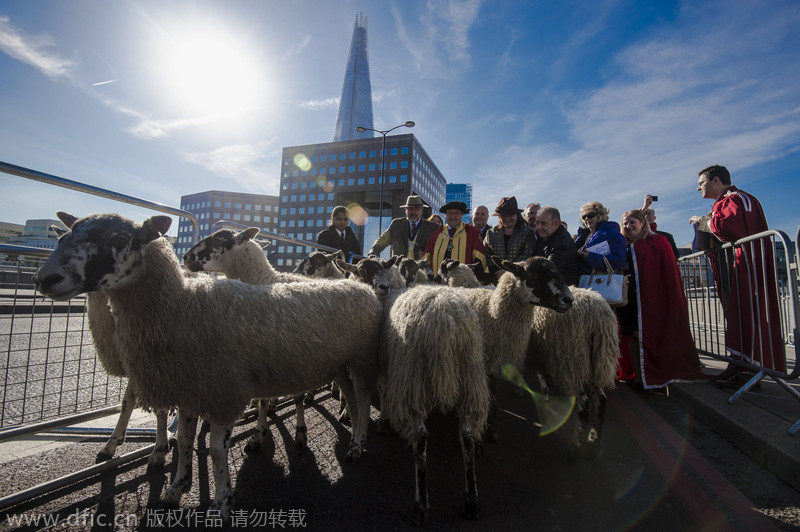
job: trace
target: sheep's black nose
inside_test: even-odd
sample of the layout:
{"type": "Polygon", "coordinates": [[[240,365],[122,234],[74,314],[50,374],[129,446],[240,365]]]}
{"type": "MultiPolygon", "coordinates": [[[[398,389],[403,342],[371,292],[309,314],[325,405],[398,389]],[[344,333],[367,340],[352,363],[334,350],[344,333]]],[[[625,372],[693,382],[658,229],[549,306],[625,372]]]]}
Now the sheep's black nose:
{"type": "Polygon", "coordinates": [[[32,279],[37,290],[42,286],[51,286],[58,283],[64,279],[63,274],[55,273],[48,275],[43,278],[39,277],[39,272],[37,272],[32,279]]]}

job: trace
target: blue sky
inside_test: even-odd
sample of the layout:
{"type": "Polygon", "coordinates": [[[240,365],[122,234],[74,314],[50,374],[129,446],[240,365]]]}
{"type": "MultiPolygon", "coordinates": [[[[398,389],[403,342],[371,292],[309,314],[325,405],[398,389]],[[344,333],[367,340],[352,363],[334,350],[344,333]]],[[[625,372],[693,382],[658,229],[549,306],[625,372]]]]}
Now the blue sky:
{"type": "MultiPolygon", "coordinates": [[[[797,207],[800,135],[800,2],[793,0],[660,2],[656,1],[407,0],[399,1],[191,1],[0,0],[0,157],[2,161],[176,207],[181,195],[212,189],[278,194],[281,147],[332,141],[348,46],[357,12],[367,14],[375,128],[388,128],[413,119],[413,131],[450,183],[471,182],[475,201],[494,208],[501,196],[515,195],[522,206],[531,201],[557,206],[574,231],[580,205],[593,199],[604,202],[617,222],[624,210],[640,207],[645,193],[656,194],[659,228],[673,233],[679,244],[690,241],[689,216],[707,213],[711,204],[696,193],[697,171],[713,163],[729,167],[735,184],[761,198],[771,227],[784,230],[794,239],[800,220],[797,207]]],[[[0,173],[0,220],[17,223],[67,210],[77,215],[113,211],[141,220],[147,211],[0,173]]]]}

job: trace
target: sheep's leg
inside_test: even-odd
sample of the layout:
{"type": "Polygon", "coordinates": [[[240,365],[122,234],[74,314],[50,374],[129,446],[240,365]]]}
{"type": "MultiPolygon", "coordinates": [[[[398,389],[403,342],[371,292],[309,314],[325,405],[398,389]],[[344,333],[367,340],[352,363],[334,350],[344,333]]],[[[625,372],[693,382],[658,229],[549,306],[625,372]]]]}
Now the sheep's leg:
{"type": "Polygon", "coordinates": [[[378,391],[380,406],[380,415],[375,428],[375,432],[383,434],[387,432],[389,425],[389,421],[385,414],[384,403],[385,405],[385,385],[379,382],[377,387],[378,391]]]}
{"type": "Polygon", "coordinates": [[[496,397],[497,381],[496,377],[491,374],[488,378],[488,382],[491,400],[489,410],[488,418],[484,438],[487,442],[494,443],[499,443],[499,436],[494,425],[496,423],[497,413],[497,401],[496,397]]]}
{"type": "MultiPolygon", "coordinates": [[[[307,428],[305,420],[304,411],[307,394],[300,394],[293,397],[296,410],[296,418],[295,449],[300,452],[304,450],[307,444],[307,428]]],[[[313,391],[311,393],[313,398],[313,391]]]]}
{"type": "Polygon", "coordinates": [[[586,446],[583,453],[583,457],[589,459],[593,459],[602,448],[601,439],[606,403],[606,397],[603,391],[598,388],[589,392],[587,408],[588,412],[587,417],[588,424],[586,437],[587,439],[586,446]]]}
{"type": "Polygon", "coordinates": [[[579,460],[587,444],[587,437],[589,401],[587,394],[584,394],[576,399],[576,404],[575,408],[577,412],[575,424],[575,429],[572,443],[569,448],[567,457],[569,462],[575,462],[579,460]]]}
{"type": "Polygon", "coordinates": [[[168,413],[166,409],[157,409],[155,413],[156,417],[156,439],[154,448],[148,460],[148,470],[153,470],[162,468],[166,460],[166,456],[169,451],[169,445],[167,433],[167,423],[168,413]]]}
{"type": "Polygon", "coordinates": [[[362,419],[368,419],[368,413],[369,403],[368,399],[361,399],[362,392],[359,383],[353,382],[345,374],[336,376],[336,381],[340,388],[350,408],[351,425],[352,435],[349,449],[346,455],[346,461],[357,461],[361,455],[366,435],[360,433],[361,428],[360,421],[362,419]],[[362,418],[362,405],[364,414],[366,417],[362,418]],[[358,393],[360,401],[356,398],[358,393]]]}
{"type": "Polygon", "coordinates": [[[210,454],[214,471],[215,487],[215,497],[207,511],[209,515],[218,515],[223,521],[227,520],[234,503],[233,493],[231,485],[228,463],[229,448],[233,424],[227,424],[211,423],[210,438],[210,454]]]}
{"type": "Polygon", "coordinates": [[[135,393],[132,386],[128,383],[123,396],[120,413],[117,422],[108,442],[95,458],[97,463],[109,460],[114,456],[116,448],[124,442],[126,431],[129,421],[131,415],[136,403],[135,393]]]}
{"type": "Polygon", "coordinates": [[[190,490],[192,483],[192,460],[193,446],[197,428],[198,418],[184,409],[179,409],[178,414],[178,464],[173,482],[162,497],[161,504],[165,506],[175,506],[179,505],[182,494],[190,490]]]}
{"type": "Polygon", "coordinates": [[[476,469],[476,452],[474,439],[472,435],[472,431],[468,423],[462,419],[461,423],[460,440],[465,470],[465,516],[469,519],[475,520],[479,519],[478,499],[476,469]]]}
{"type": "Polygon", "coordinates": [[[412,518],[414,526],[421,526],[425,524],[427,520],[429,508],[429,502],[427,484],[427,448],[428,432],[423,422],[418,427],[415,441],[413,445],[415,464],[415,478],[416,482],[415,495],[415,501],[412,518]]]}
{"type": "Polygon", "coordinates": [[[256,452],[260,449],[267,434],[268,430],[268,416],[270,413],[270,407],[276,399],[260,399],[258,402],[258,416],[255,433],[250,438],[245,446],[244,451],[249,454],[256,452]]]}

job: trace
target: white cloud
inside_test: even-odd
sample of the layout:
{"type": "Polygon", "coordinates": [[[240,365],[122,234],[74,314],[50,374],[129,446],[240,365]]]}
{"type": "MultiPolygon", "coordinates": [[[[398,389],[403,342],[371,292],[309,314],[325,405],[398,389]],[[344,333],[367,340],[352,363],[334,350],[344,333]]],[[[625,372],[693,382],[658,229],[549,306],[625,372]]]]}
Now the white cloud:
{"type": "Polygon", "coordinates": [[[311,35],[307,35],[301,39],[297,41],[290,47],[285,51],[284,55],[284,59],[290,59],[301,54],[303,50],[308,47],[312,39],[311,35]]]}
{"type": "Polygon", "coordinates": [[[276,144],[276,139],[270,139],[253,144],[233,145],[222,147],[209,152],[183,154],[188,162],[198,165],[219,176],[233,181],[249,192],[260,193],[276,194],[279,180],[279,176],[275,173],[275,168],[280,168],[280,149],[271,147],[276,144]]]}
{"type": "Polygon", "coordinates": [[[621,73],[601,86],[578,96],[561,109],[569,124],[570,142],[559,145],[518,144],[493,157],[478,177],[494,184],[484,191],[477,187],[476,200],[486,202],[494,196],[518,193],[518,199],[556,204],[569,216],[583,203],[596,198],[611,207],[614,220],[626,209],[640,207],[642,195],[649,192],[673,198],[675,211],[689,203],[699,203],[693,184],[698,170],[710,164],[721,163],[736,171],[784,156],[800,148],[800,123],[797,118],[800,95],[800,66],[795,57],[796,39],[792,33],[800,21],[800,10],[763,9],[748,3],[732,2],[705,8],[701,13],[684,11],[676,21],[621,51],[615,58],[621,73]],[[507,176],[505,183],[497,184],[497,176],[507,176]],[[477,196],[477,192],[493,195],[488,198],[477,196]]]}
{"type": "Polygon", "coordinates": [[[68,75],[78,62],[60,57],[49,50],[53,45],[51,39],[46,36],[31,36],[23,35],[10,21],[9,17],[0,16],[0,49],[11,57],[35,67],[51,78],[56,78],[68,75]]]}
{"type": "Polygon", "coordinates": [[[322,100],[305,100],[296,103],[296,106],[301,109],[316,111],[335,109],[338,109],[340,98],[327,98],[322,100]]]}

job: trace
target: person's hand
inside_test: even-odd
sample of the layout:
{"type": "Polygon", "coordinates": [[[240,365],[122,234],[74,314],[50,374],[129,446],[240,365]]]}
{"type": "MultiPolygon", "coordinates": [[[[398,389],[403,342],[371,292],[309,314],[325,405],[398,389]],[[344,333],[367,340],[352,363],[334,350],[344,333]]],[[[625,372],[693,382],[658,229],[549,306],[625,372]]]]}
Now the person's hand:
{"type": "Polygon", "coordinates": [[[689,223],[695,225],[699,224],[701,217],[696,215],[690,218],[689,223]]]}
{"type": "Polygon", "coordinates": [[[651,194],[647,194],[644,199],[644,203],[642,209],[643,210],[647,210],[651,206],[653,202],[653,198],[651,194]]]}

